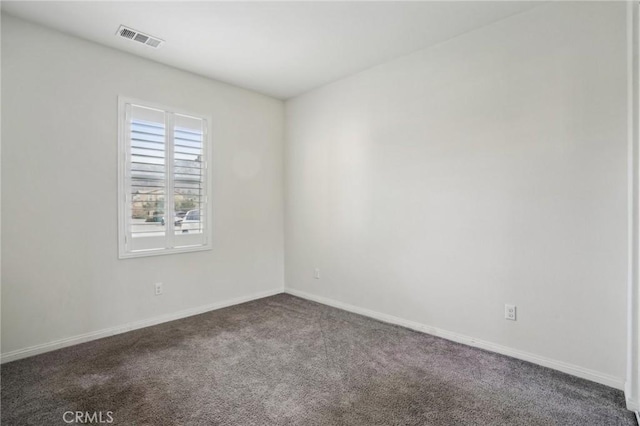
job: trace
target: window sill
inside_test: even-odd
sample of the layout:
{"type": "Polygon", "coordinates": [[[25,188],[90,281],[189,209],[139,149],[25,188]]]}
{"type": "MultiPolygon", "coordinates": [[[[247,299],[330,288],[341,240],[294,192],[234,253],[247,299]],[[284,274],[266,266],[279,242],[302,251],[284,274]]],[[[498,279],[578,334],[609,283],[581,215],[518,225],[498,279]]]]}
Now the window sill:
{"type": "Polygon", "coordinates": [[[137,258],[144,257],[157,256],[175,254],[195,252],[212,250],[212,246],[210,244],[202,246],[183,247],[177,248],[169,248],[148,250],[144,250],[129,252],[119,253],[119,259],[137,258]]]}

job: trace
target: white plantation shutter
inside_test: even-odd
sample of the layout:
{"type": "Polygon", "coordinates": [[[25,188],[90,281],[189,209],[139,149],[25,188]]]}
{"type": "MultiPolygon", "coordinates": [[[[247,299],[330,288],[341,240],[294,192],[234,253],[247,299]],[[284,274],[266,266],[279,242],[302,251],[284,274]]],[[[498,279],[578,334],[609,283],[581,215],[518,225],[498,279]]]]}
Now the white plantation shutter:
{"type": "Polygon", "coordinates": [[[182,206],[183,211],[188,209],[184,225],[175,230],[175,243],[176,247],[200,245],[206,241],[206,226],[208,218],[207,211],[207,183],[206,178],[208,165],[206,160],[204,142],[206,134],[206,127],[203,119],[175,114],[173,130],[173,159],[172,180],[173,206],[182,206]]]}
{"type": "Polygon", "coordinates": [[[207,121],[203,118],[174,112],[170,110],[121,99],[120,149],[121,153],[120,176],[120,257],[129,257],[209,249],[210,213],[208,195],[208,166],[207,121]],[[184,225],[176,215],[179,211],[184,218],[184,225]]]}

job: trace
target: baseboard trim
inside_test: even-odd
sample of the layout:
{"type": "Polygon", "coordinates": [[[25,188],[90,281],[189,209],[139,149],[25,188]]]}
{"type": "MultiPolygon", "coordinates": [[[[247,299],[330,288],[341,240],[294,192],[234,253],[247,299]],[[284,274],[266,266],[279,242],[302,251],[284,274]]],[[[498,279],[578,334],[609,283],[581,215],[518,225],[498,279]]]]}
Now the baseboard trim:
{"type": "MultiPolygon", "coordinates": [[[[511,348],[442,329],[371,310],[291,288],[285,288],[284,292],[299,297],[403,327],[447,339],[452,341],[487,350],[530,362],[569,374],[619,389],[624,391],[624,380],[616,377],[567,363],[511,348]]],[[[184,310],[156,317],[66,338],[5,353],[0,355],[0,363],[5,363],[17,360],[90,341],[123,333],[231,306],[283,293],[281,287],[262,292],[184,310]]],[[[639,411],[640,407],[633,401],[627,399],[627,408],[633,411],[639,411]]]]}
{"type": "Polygon", "coordinates": [[[143,328],[204,313],[282,293],[284,293],[282,287],[245,296],[188,309],[143,320],[133,322],[118,326],[70,337],[43,344],[33,346],[4,353],[0,355],[0,363],[5,363],[25,358],[63,348],[94,340],[119,334],[134,330],[143,328]]]}
{"type": "Polygon", "coordinates": [[[352,305],[291,288],[285,288],[285,293],[358,314],[379,320],[388,323],[405,327],[417,331],[440,337],[449,340],[530,362],[559,371],[582,378],[618,389],[624,390],[624,379],[556,360],[482,340],[468,336],[386,314],[352,305]]]}
{"type": "Polygon", "coordinates": [[[640,404],[639,404],[637,399],[632,396],[631,388],[631,384],[628,380],[625,383],[625,390],[624,388],[625,396],[626,408],[631,411],[632,411],[636,412],[636,416],[640,408],[640,404]]]}

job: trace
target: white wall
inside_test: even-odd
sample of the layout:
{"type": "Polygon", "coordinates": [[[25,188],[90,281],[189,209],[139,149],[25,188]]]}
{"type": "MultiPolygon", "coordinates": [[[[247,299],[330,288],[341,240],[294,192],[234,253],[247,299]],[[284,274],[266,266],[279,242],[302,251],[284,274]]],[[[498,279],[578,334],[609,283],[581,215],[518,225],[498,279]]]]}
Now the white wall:
{"type": "Polygon", "coordinates": [[[625,375],[626,286],[627,248],[626,29],[624,2],[548,4],[313,91],[286,102],[285,280],[287,289],[426,325],[486,342],[511,353],[622,388],[625,375]],[[504,303],[518,305],[518,322],[503,320],[504,303]],[[321,280],[313,280],[313,268],[321,268],[321,280]]]}
{"type": "Polygon", "coordinates": [[[269,291],[283,291],[283,105],[281,101],[216,82],[62,34],[9,16],[2,16],[2,38],[2,349],[4,354],[66,338],[269,291]],[[214,214],[212,251],[134,259],[118,260],[117,237],[117,95],[125,95],[213,116],[213,174],[214,214]],[[165,295],[154,297],[153,282],[163,281],[165,295]]]}

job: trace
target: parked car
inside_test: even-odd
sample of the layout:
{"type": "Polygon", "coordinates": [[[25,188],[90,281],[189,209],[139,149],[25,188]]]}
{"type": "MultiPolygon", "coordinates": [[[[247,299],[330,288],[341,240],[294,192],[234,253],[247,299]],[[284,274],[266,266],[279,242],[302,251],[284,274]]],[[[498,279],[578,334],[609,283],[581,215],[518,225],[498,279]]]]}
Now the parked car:
{"type": "Polygon", "coordinates": [[[176,211],[174,217],[174,226],[176,227],[180,227],[183,220],[187,213],[188,212],[182,211],[176,211]]]}
{"type": "Polygon", "coordinates": [[[200,210],[189,210],[184,217],[184,220],[182,220],[181,225],[182,233],[187,233],[190,231],[198,231],[201,229],[200,214],[201,214],[200,210]]]}
{"type": "Polygon", "coordinates": [[[165,220],[163,216],[161,215],[154,215],[154,216],[146,218],[145,222],[160,222],[162,226],[163,225],[165,224],[165,220]]]}

